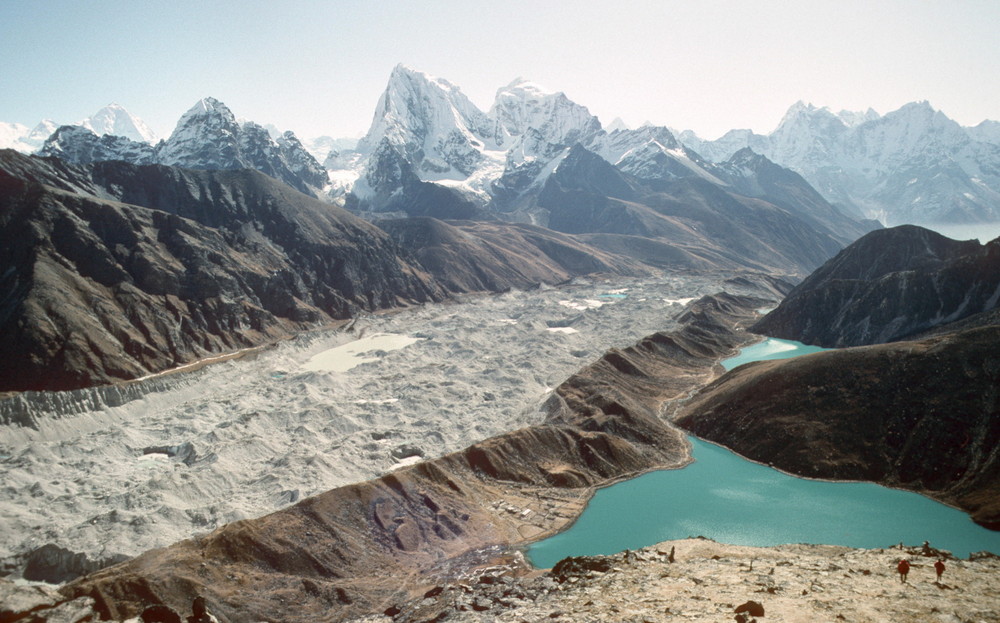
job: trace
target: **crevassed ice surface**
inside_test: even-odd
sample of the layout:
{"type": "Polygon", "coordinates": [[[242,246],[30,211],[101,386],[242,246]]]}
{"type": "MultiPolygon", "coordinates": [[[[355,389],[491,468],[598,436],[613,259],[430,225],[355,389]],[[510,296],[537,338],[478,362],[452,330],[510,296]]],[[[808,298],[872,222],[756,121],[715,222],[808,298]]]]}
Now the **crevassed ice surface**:
{"type": "Polygon", "coordinates": [[[117,407],[35,413],[39,429],[0,425],[0,559],[50,543],[95,556],[132,555],[204,532],[232,520],[266,514],[302,498],[342,485],[375,477],[422,456],[429,458],[461,449],[484,438],[541,421],[540,406],[554,387],[609,348],[627,346],[652,332],[671,329],[684,306],[664,301],[685,299],[723,290],[721,279],[672,277],[654,281],[625,281],[608,284],[577,283],[564,287],[477,297],[358,319],[354,334],[331,331],[301,336],[258,355],[156,380],[157,391],[117,407]],[[342,372],[308,370],[305,364],[319,354],[381,332],[417,340],[395,351],[380,346],[363,355],[375,359],[342,372]],[[144,458],[144,449],[190,443],[197,454],[193,461],[159,456],[144,458]],[[628,295],[624,298],[600,298],[608,292],[628,295]]]}

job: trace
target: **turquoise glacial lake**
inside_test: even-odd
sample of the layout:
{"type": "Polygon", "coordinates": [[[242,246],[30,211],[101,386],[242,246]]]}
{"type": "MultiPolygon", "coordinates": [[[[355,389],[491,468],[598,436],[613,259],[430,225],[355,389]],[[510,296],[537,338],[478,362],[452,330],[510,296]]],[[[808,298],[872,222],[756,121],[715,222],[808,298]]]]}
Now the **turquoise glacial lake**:
{"type": "MultiPolygon", "coordinates": [[[[695,462],[681,469],[654,472],[599,490],[571,529],[530,546],[527,554],[534,566],[547,569],[566,556],[612,554],[628,549],[636,549],[667,540],[699,536],[730,544],[764,546],[792,543],[830,544],[878,549],[902,542],[915,546],[927,539],[932,545],[964,558],[971,552],[985,550],[1000,553],[1000,533],[978,526],[964,513],[920,495],[865,483],[831,482],[798,478],[747,460],[719,446],[691,437],[695,462]]],[[[769,339],[745,350],[724,364],[728,368],[754,360],[787,358],[823,349],[788,341],[769,339]]]]}

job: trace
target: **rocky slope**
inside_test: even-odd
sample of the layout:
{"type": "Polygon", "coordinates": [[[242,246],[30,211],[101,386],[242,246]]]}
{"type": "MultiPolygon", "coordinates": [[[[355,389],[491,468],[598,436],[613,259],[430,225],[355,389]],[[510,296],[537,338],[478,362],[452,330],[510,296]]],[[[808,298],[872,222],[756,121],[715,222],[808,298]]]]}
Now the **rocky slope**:
{"type": "Polygon", "coordinates": [[[557,169],[547,180],[537,199],[537,206],[547,212],[547,226],[557,231],[574,234],[607,234],[637,237],[660,242],[684,254],[696,256],[720,268],[750,267],[754,269],[806,273],[818,266],[842,244],[795,215],[768,202],[736,194],[711,181],[695,176],[651,183],[629,176],[595,154],[578,145],[570,150],[557,169]]]}
{"type": "Polygon", "coordinates": [[[210,534],[146,554],[68,585],[62,592],[67,598],[92,597],[102,618],[135,616],[146,605],[162,602],[183,611],[195,593],[203,593],[222,621],[280,618],[284,620],[345,619],[355,615],[380,611],[419,596],[438,583],[481,574],[484,568],[499,564],[524,572],[524,562],[509,547],[550,534],[566,526],[581,509],[595,487],[655,467],[681,466],[689,459],[680,432],[664,425],[656,415],[661,402],[684,394],[713,375],[715,362],[748,339],[736,326],[747,321],[763,300],[724,295],[699,301],[685,316],[686,327],[672,334],[656,334],[627,349],[613,351],[557,388],[547,422],[487,440],[460,452],[401,469],[376,480],[336,489],[259,519],[236,522],[210,534]]]}
{"type": "Polygon", "coordinates": [[[872,481],[894,487],[917,491],[965,510],[980,524],[1000,530],[1000,349],[1000,326],[995,325],[946,334],[916,342],[904,342],[823,352],[784,361],[759,362],[739,367],[702,390],[676,413],[676,423],[697,435],[722,444],[744,456],[798,475],[818,478],[872,481]]]}
{"type": "Polygon", "coordinates": [[[800,174],[779,165],[745,147],[719,165],[716,170],[718,175],[727,181],[735,191],[745,196],[762,198],[788,211],[807,222],[819,231],[827,234],[845,244],[849,244],[870,231],[882,228],[876,221],[856,221],[823,198],[800,174]]]}
{"type": "Polygon", "coordinates": [[[377,225],[390,234],[399,245],[410,253],[450,292],[500,291],[511,288],[524,289],[542,283],[557,283],[583,274],[638,275],[651,272],[649,268],[616,254],[604,252],[573,237],[532,225],[481,221],[444,221],[423,217],[376,221],[377,225]]]}
{"type": "Polygon", "coordinates": [[[981,246],[976,240],[958,242],[917,226],[900,226],[895,228],[872,232],[846,248],[805,279],[772,311],[752,328],[755,332],[827,347],[836,347],[889,342],[994,309],[1000,304],[1000,239],[981,246]]]}
{"type": "Polygon", "coordinates": [[[588,623],[611,621],[720,623],[734,620],[736,609],[752,601],[763,607],[764,615],[756,615],[756,620],[789,623],[812,623],[818,621],[850,621],[862,623],[929,623],[983,622],[999,620],[1000,612],[994,597],[1000,584],[997,577],[1000,561],[989,555],[967,561],[948,559],[941,583],[935,582],[934,557],[921,556],[919,547],[890,548],[869,550],[817,545],[785,545],[767,548],[733,546],[699,538],[663,542],[648,548],[612,556],[568,558],[547,573],[524,579],[488,576],[445,587],[421,600],[406,604],[397,615],[365,618],[366,623],[380,623],[436,620],[464,622],[576,621],[588,623]],[[903,556],[912,562],[907,584],[901,583],[894,567],[903,556]]]}
{"type": "Polygon", "coordinates": [[[136,377],[213,354],[257,344],[310,326],[369,310],[441,298],[445,293],[417,267],[400,257],[398,248],[384,232],[338,209],[305,196],[255,171],[211,172],[107,162],[82,168],[0,151],[0,262],[5,298],[0,312],[3,390],[66,389],[136,377]]]}
{"type": "MultiPolygon", "coordinates": [[[[384,612],[351,619],[363,623],[403,623],[438,620],[466,622],[578,621],[582,622],[629,621],[714,623],[733,620],[736,609],[753,600],[765,610],[764,620],[791,623],[844,620],[862,623],[939,623],[990,622],[1000,619],[995,596],[1000,589],[1000,559],[984,553],[963,561],[943,555],[947,567],[940,582],[935,580],[934,558],[923,555],[921,547],[903,545],[870,550],[820,545],[785,545],[765,548],[728,545],[701,538],[662,542],[633,552],[607,556],[568,558],[549,571],[518,577],[496,567],[478,576],[438,584],[416,597],[390,604],[384,612]],[[912,564],[906,583],[901,583],[895,567],[902,557],[912,564]]],[[[78,623],[93,615],[93,598],[81,597],[66,603],[56,590],[46,587],[20,587],[0,580],[0,616],[14,617],[30,611],[41,620],[78,623]]],[[[283,612],[295,612],[295,604],[289,604],[283,612]]],[[[177,610],[183,617],[191,608],[177,610]]],[[[329,613],[341,608],[332,604],[329,613]]]]}

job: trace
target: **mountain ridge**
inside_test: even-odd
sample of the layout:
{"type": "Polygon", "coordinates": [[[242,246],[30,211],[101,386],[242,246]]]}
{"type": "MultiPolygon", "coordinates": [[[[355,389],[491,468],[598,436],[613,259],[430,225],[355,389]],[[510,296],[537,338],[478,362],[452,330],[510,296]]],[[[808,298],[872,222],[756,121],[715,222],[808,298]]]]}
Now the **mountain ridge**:
{"type": "Polygon", "coordinates": [[[997,308],[1000,300],[1000,239],[981,245],[977,240],[956,241],[918,226],[905,225],[869,233],[840,252],[795,287],[780,304],[751,328],[763,334],[829,347],[853,346],[894,341],[997,308]]]}
{"type": "Polygon", "coordinates": [[[835,112],[800,102],[791,106],[773,133],[762,135],[747,131],[732,131],[715,141],[703,141],[691,132],[683,133],[685,143],[716,161],[728,159],[735,151],[747,147],[804,176],[830,203],[891,225],[910,224],[994,222],[1000,220],[1000,144],[994,122],[985,121],[974,128],[964,128],[925,101],[908,103],[882,116],[870,109],[864,113],[835,112]]]}

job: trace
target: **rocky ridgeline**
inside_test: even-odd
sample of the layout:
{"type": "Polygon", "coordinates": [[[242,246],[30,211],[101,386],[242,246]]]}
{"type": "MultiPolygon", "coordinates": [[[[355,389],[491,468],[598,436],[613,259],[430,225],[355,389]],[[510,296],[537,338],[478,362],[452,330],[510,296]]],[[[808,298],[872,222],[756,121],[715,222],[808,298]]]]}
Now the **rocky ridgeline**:
{"type": "Polygon", "coordinates": [[[138,165],[159,164],[194,169],[221,170],[253,169],[277,179],[306,194],[321,196],[328,181],[327,173],[315,158],[306,151],[292,131],[273,139],[264,127],[252,122],[238,122],[228,107],[213,98],[204,98],[182,116],[170,137],[154,145],[144,141],[109,133],[101,134],[85,126],[60,126],[45,142],[38,154],[44,156],[53,156],[78,165],[109,161],[122,161],[138,165]]]}
{"type": "MultiPolygon", "coordinates": [[[[820,545],[789,545],[758,547],[726,545],[699,537],[667,542],[614,555],[566,558],[552,569],[519,576],[502,567],[484,568],[478,573],[432,585],[408,597],[384,602],[384,611],[348,619],[357,623],[562,621],[588,623],[612,621],[651,623],[682,621],[713,623],[735,620],[736,610],[755,610],[758,622],[811,623],[818,621],[866,623],[991,623],[1000,620],[1000,559],[989,553],[974,554],[967,560],[959,560],[933,549],[925,556],[921,547],[895,546],[872,550],[820,545]],[[906,583],[901,582],[896,567],[902,557],[911,563],[906,583]],[[934,562],[942,558],[947,568],[937,582],[934,562]]],[[[54,589],[41,586],[17,586],[0,579],[0,621],[80,623],[94,616],[94,599],[86,595],[67,602],[54,589]]],[[[337,621],[352,605],[347,593],[340,593],[317,618],[337,621]]],[[[302,605],[290,598],[263,620],[299,620],[302,605]]],[[[191,608],[186,604],[174,610],[184,616],[191,608]]],[[[317,583],[305,579],[304,586],[319,591],[317,583]]]]}
{"type": "Polygon", "coordinates": [[[675,422],[695,434],[721,444],[746,457],[798,475],[817,478],[872,481],[889,486],[916,491],[962,509],[987,528],[1000,529],[1000,464],[996,450],[1000,440],[1000,349],[1000,326],[994,325],[950,333],[928,339],[821,352],[789,360],[757,362],[737,368],[700,391],[680,409],[675,422]]]}
{"type": "Polygon", "coordinates": [[[337,208],[308,197],[256,171],[200,171],[109,162],[77,167],[55,159],[41,159],[0,151],[0,282],[11,295],[4,300],[0,338],[0,390],[66,390],[139,377],[213,356],[255,346],[362,312],[443,299],[447,294],[420,269],[409,262],[385,232],[337,208]]]}
{"type": "Polygon", "coordinates": [[[19,392],[5,397],[0,395],[0,425],[10,425],[38,430],[42,422],[97,411],[111,407],[120,406],[149,394],[176,388],[180,384],[194,380],[189,376],[179,376],[168,379],[162,378],[149,379],[138,383],[122,383],[58,392],[36,391],[19,392]]]}
{"type": "Polygon", "coordinates": [[[921,227],[905,225],[869,233],[840,252],[796,286],[780,304],[752,328],[755,332],[827,347],[840,347],[891,342],[996,309],[1000,304],[1000,240],[982,244],[974,240],[956,241],[921,227]]]}
{"type": "Polygon", "coordinates": [[[787,545],[765,548],[726,545],[700,538],[665,542],[644,549],[607,556],[566,558],[547,572],[523,578],[487,575],[462,583],[438,586],[426,592],[421,599],[391,606],[382,616],[367,617],[365,622],[400,623],[415,621],[496,622],[547,621],[597,622],[614,621],[642,622],[681,621],[713,623],[735,620],[736,611],[755,601],[764,611],[756,620],[795,623],[827,621],[906,623],[985,623],[1000,620],[1000,604],[994,599],[1000,586],[1000,559],[988,554],[965,561],[948,558],[941,582],[936,582],[933,557],[922,556],[918,546],[869,550],[819,545],[787,545]],[[907,583],[901,583],[895,567],[902,556],[911,562],[907,583]]]}

